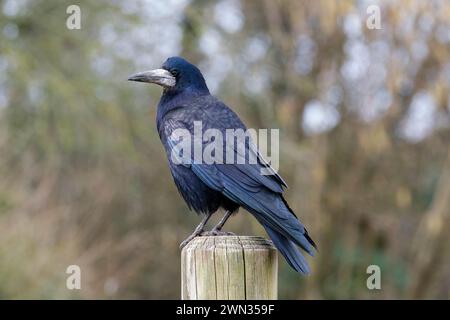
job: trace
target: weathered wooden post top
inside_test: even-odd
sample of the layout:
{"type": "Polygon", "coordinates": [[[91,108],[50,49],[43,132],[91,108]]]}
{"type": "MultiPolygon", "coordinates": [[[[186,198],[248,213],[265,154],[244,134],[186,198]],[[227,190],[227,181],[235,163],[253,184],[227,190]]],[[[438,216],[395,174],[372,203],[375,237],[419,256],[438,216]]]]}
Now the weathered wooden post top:
{"type": "Polygon", "coordinates": [[[181,296],[183,300],[221,299],[225,300],[242,299],[277,299],[277,275],[278,271],[277,252],[271,241],[255,236],[202,236],[194,239],[183,248],[181,260],[182,283],[181,296]]]}

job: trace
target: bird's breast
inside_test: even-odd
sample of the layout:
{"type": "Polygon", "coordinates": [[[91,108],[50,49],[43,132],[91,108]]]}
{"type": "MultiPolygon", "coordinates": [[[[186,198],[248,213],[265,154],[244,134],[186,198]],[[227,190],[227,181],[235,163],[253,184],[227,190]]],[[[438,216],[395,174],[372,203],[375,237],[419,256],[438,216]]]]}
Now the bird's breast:
{"type": "Polygon", "coordinates": [[[189,207],[199,213],[203,213],[208,214],[217,211],[221,204],[222,200],[222,194],[210,188],[205,184],[192,172],[190,168],[182,165],[172,163],[171,159],[169,157],[169,163],[171,174],[179,192],[189,207]]]}

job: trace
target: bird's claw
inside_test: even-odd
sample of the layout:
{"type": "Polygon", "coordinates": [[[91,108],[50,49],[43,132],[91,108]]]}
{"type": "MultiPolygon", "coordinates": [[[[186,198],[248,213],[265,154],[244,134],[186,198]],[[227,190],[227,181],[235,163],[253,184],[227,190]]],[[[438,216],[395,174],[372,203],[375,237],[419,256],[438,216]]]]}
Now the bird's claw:
{"type": "Polygon", "coordinates": [[[181,248],[179,249],[182,249],[191,241],[195,238],[203,233],[203,231],[199,231],[201,232],[195,232],[192,234],[187,238],[183,241],[181,243],[179,247],[181,248]]]}
{"type": "Polygon", "coordinates": [[[205,231],[200,234],[202,236],[232,236],[236,235],[234,233],[220,230],[216,230],[214,229],[210,231],[205,231]]]}
{"type": "Polygon", "coordinates": [[[235,236],[235,234],[231,232],[224,231],[217,229],[213,229],[210,231],[206,231],[200,230],[202,231],[197,231],[193,233],[180,244],[180,249],[182,249],[191,241],[198,236],[235,236]]]}
{"type": "Polygon", "coordinates": [[[190,237],[186,239],[180,243],[179,248],[182,249],[192,240],[190,237]]]}

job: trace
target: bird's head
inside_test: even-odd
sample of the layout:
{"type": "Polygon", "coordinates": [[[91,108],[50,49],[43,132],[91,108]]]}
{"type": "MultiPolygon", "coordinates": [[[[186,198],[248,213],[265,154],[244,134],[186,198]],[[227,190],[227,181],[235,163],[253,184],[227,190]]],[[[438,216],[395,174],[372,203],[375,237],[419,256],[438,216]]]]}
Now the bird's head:
{"type": "Polygon", "coordinates": [[[134,81],[152,83],[160,85],[167,91],[181,92],[187,89],[192,90],[209,92],[204,77],[198,68],[183,58],[179,57],[169,57],[163,64],[161,68],[138,73],[133,75],[128,78],[129,81],[134,81]]]}

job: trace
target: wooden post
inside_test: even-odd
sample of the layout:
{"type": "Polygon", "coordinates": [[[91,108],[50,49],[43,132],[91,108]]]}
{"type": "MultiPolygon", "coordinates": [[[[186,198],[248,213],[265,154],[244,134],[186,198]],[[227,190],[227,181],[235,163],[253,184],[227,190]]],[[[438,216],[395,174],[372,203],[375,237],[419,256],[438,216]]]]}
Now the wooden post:
{"type": "Polygon", "coordinates": [[[277,252],[272,242],[260,237],[248,236],[202,236],[194,239],[183,248],[181,260],[181,285],[182,289],[181,296],[182,300],[228,300],[277,299],[277,279],[278,267],[277,252]]]}

